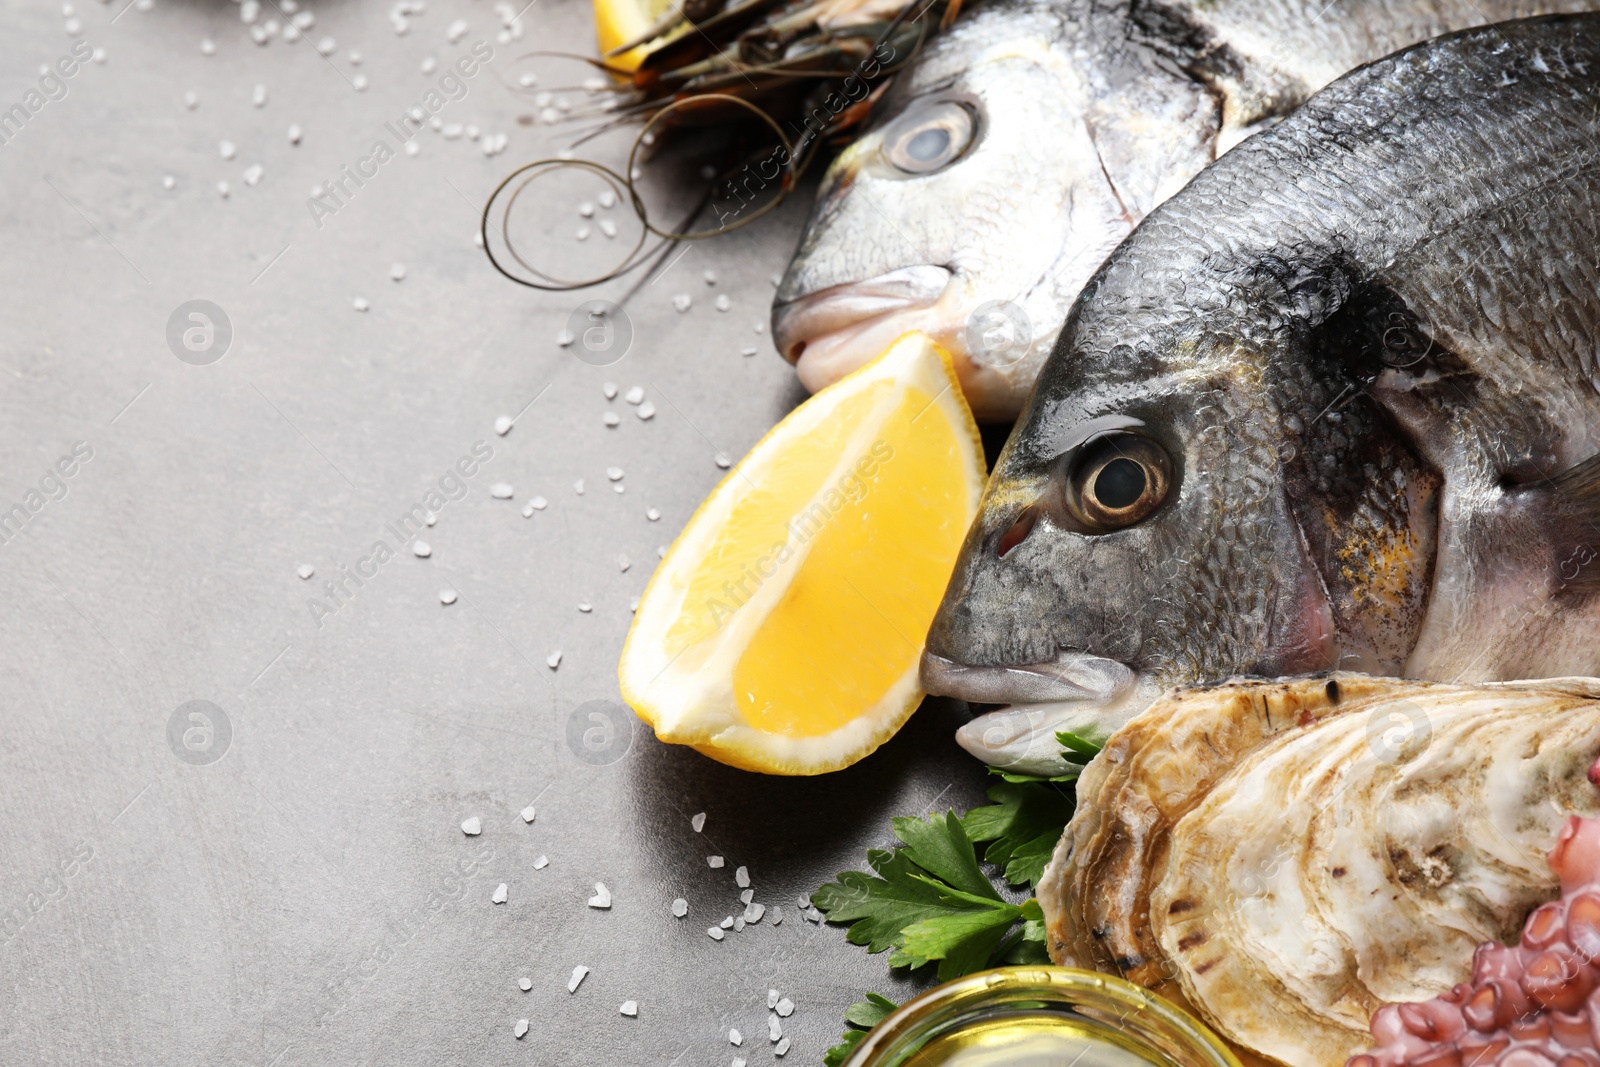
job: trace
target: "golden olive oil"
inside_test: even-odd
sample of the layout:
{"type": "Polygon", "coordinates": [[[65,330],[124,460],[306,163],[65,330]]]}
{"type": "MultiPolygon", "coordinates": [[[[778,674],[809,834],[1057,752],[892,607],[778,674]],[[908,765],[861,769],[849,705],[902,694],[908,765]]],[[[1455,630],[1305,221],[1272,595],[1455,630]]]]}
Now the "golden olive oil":
{"type": "Polygon", "coordinates": [[[1050,1011],[1026,1012],[996,1012],[991,1018],[974,1020],[955,1031],[938,1035],[902,1062],[904,1067],[1153,1067],[1176,1067],[1167,1058],[1152,1059],[1150,1052],[1140,1049],[1128,1036],[1073,1015],[1050,1011]]]}

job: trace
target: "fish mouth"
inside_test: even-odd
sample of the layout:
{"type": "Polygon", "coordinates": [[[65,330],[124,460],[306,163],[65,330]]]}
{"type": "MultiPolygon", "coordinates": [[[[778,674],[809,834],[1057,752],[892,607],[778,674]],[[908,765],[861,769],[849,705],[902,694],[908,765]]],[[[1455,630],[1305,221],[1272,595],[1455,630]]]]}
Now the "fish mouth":
{"type": "Polygon", "coordinates": [[[1085,653],[1065,652],[1053,662],[1016,666],[969,666],[925,650],[921,665],[922,684],[926,692],[981,703],[1006,705],[973,719],[957,731],[957,742],[972,755],[991,766],[1018,773],[1048,777],[1073,773],[1079,765],[1067,761],[1055,734],[1063,729],[1100,742],[1150,704],[1156,694],[1148,679],[1120,661],[1085,653]]]}
{"type": "Polygon", "coordinates": [[[958,287],[951,284],[954,272],[945,267],[925,264],[898,269],[864,281],[840,284],[773,305],[772,336],[781,355],[796,366],[798,376],[809,391],[816,392],[880,354],[898,336],[917,329],[941,339],[958,332],[963,322],[959,310],[944,307],[958,287]]]}

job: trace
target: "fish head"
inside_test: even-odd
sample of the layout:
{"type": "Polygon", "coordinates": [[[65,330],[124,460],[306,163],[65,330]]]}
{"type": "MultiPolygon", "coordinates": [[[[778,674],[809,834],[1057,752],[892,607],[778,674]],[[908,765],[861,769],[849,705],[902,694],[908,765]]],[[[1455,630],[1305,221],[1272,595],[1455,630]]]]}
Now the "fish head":
{"type": "Polygon", "coordinates": [[[1323,670],[1337,664],[1333,611],[1285,491],[1296,458],[1295,441],[1261,376],[1262,355],[1188,325],[1171,331],[1122,328],[1074,330],[1085,304],[1079,303],[998,463],[928,636],[922,674],[926,691],[1006,707],[974,720],[957,735],[963,745],[987,762],[1035,774],[1063,771],[1057,729],[1104,737],[1171,686],[1217,681],[1242,673],[1273,676],[1323,670]]]}
{"type": "Polygon", "coordinates": [[[906,331],[922,330],[951,352],[966,396],[980,420],[1015,418],[1080,287],[1134,224],[1105,174],[1086,117],[1090,105],[1082,72],[1061,44],[1060,15],[1041,6],[981,10],[930,43],[886,93],[868,130],[831,163],[803,237],[776,294],[772,322],[775,343],[813,393],[870,360],[906,331]]]}

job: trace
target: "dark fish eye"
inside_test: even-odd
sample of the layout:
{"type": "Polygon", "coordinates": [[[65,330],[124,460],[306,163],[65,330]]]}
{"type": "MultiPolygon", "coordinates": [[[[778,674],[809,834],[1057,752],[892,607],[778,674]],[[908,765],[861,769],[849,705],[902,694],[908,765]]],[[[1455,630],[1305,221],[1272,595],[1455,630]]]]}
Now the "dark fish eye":
{"type": "Polygon", "coordinates": [[[883,135],[883,156],[894,168],[908,175],[924,175],[945,167],[959,159],[971,145],[975,128],[974,113],[962,103],[947,99],[936,99],[915,106],[892,122],[883,135]]]}
{"type": "Polygon", "coordinates": [[[1105,435],[1085,445],[1071,460],[1066,490],[1066,506],[1070,517],[1084,533],[1102,533],[1129,527],[1147,518],[1165,502],[1173,482],[1171,461],[1163,447],[1141,434],[1123,432],[1105,435]]]}

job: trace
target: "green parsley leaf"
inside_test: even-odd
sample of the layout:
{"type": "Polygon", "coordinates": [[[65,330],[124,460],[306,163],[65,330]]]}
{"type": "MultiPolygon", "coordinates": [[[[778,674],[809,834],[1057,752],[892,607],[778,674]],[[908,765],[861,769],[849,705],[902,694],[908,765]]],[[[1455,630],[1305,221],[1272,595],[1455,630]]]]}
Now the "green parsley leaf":
{"type": "Polygon", "coordinates": [[[967,835],[972,841],[988,842],[984,855],[985,861],[1002,868],[1008,881],[1014,884],[1036,885],[1053,850],[1073,812],[1075,798],[1072,792],[1047,783],[1016,784],[1008,782],[991,787],[987,794],[996,804],[971,810],[962,822],[967,835]]]}
{"type": "Polygon", "coordinates": [[[1057,740],[1067,751],[1067,759],[1072,762],[1085,763],[1099,753],[1105,744],[1103,740],[1097,741],[1073,732],[1063,730],[1056,733],[1057,740]],[[1082,756],[1084,759],[1074,759],[1074,756],[1082,756]]]}
{"type": "Polygon", "coordinates": [[[855,1003],[846,1011],[845,1020],[848,1026],[840,1043],[827,1050],[824,1056],[824,1067],[840,1067],[870,1030],[897,1008],[893,1002],[876,993],[867,993],[865,1001],[855,1003]]]}

